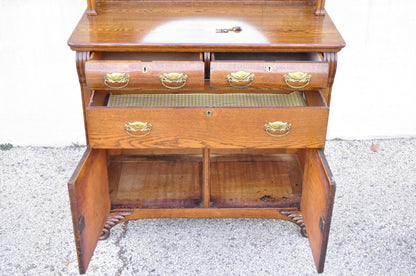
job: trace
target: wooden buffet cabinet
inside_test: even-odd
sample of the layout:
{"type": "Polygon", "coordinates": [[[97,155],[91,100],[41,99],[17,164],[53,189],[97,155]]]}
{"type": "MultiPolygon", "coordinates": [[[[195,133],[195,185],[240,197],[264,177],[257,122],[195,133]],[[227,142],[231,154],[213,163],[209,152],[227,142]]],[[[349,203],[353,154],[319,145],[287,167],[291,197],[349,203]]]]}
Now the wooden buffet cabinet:
{"type": "Polygon", "coordinates": [[[88,0],[88,8],[67,43],[76,53],[76,62],[81,89],[88,147],[68,184],[80,273],[85,273],[98,241],[107,237],[111,227],[122,221],[150,218],[264,218],[288,220],[298,224],[303,235],[308,237],[318,273],[323,271],[335,192],[335,184],[323,153],[325,142],[331,94],[337,63],[337,53],[346,45],[323,7],[325,0],[194,1],[146,0],[117,1],[88,0]]]}

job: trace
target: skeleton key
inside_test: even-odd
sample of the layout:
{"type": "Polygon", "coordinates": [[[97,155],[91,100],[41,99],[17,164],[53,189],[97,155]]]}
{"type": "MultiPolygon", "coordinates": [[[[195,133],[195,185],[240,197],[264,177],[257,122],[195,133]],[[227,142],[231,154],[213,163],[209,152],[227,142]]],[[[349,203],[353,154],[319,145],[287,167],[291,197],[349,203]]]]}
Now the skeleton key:
{"type": "Polygon", "coordinates": [[[227,33],[231,31],[237,33],[241,32],[242,30],[242,28],[238,26],[234,26],[236,27],[221,29],[216,29],[216,33],[227,33]]]}

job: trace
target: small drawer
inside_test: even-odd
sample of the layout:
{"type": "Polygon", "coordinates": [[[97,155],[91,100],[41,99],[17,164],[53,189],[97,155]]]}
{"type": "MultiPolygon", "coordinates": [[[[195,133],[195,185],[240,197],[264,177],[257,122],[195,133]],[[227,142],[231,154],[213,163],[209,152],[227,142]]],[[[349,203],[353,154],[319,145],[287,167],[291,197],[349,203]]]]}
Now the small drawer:
{"type": "Polygon", "coordinates": [[[291,91],[298,90],[313,90],[326,88],[328,84],[328,63],[323,61],[322,55],[317,53],[214,53],[212,57],[211,66],[210,85],[212,89],[284,89],[291,91]]]}
{"type": "Polygon", "coordinates": [[[199,90],[204,88],[204,66],[201,53],[130,53],[94,52],[86,63],[85,68],[86,80],[87,86],[91,89],[146,89],[175,90],[199,90]]]}
{"type": "Polygon", "coordinates": [[[87,118],[89,142],[93,148],[106,148],[110,149],[119,148],[129,149],[138,148],[238,148],[298,148],[302,147],[311,148],[323,147],[325,143],[328,116],[329,110],[319,91],[297,92],[289,94],[252,94],[248,93],[206,94],[136,94],[114,95],[121,98],[116,99],[111,95],[110,100],[104,91],[97,91],[87,110],[87,118]]]}

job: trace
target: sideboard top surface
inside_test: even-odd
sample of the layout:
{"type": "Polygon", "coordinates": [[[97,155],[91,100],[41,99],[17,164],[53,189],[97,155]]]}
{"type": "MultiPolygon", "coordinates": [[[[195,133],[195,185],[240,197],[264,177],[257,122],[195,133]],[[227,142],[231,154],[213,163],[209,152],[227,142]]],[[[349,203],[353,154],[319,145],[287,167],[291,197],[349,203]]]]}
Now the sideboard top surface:
{"type": "Polygon", "coordinates": [[[242,2],[237,3],[185,2],[103,2],[97,8],[98,16],[88,16],[86,11],[68,41],[70,48],[77,51],[218,51],[308,51],[337,52],[346,45],[344,41],[330,18],[327,14],[320,16],[315,15],[315,7],[308,5],[303,6],[283,5],[270,2],[242,2]],[[242,28],[241,32],[216,33],[216,29],[229,29],[237,26],[242,28]]]}

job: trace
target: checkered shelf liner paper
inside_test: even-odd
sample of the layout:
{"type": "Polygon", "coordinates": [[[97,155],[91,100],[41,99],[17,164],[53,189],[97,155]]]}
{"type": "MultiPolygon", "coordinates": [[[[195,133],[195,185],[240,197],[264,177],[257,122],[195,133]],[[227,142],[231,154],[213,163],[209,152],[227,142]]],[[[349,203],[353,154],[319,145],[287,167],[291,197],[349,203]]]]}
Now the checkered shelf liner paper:
{"type": "Polygon", "coordinates": [[[203,93],[183,94],[114,94],[110,95],[107,106],[112,107],[264,107],[287,106],[306,106],[306,103],[302,93],[296,91],[289,94],[256,94],[252,93],[214,94],[203,93]]]}

